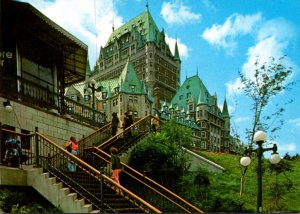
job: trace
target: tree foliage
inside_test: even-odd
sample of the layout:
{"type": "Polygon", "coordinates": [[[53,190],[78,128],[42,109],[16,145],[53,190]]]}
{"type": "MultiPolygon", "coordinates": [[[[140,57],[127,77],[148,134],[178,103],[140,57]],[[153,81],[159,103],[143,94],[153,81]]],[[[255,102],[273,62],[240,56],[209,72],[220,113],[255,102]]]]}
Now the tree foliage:
{"type": "Polygon", "coordinates": [[[190,129],[179,125],[172,121],[169,121],[164,123],[160,132],[150,134],[141,141],[133,150],[129,161],[129,165],[138,170],[146,173],[150,177],[167,186],[172,186],[179,177],[186,172],[189,166],[188,156],[181,150],[182,146],[192,145],[192,138],[191,140],[192,133],[190,129]]]}
{"type": "Polygon", "coordinates": [[[239,74],[241,80],[243,93],[252,100],[253,121],[251,129],[246,130],[249,142],[253,142],[254,132],[258,129],[268,131],[271,135],[276,131],[280,129],[283,124],[283,120],[280,118],[285,110],[283,107],[286,104],[292,102],[292,100],[290,100],[285,103],[275,104],[275,111],[271,112],[263,112],[269,103],[272,98],[285,91],[291,89],[291,86],[296,84],[288,79],[291,75],[293,71],[291,67],[286,67],[284,64],[285,56],[277,59],[271,56],[269,62],[260,62],[259,57],[255,63],[254,76],[248,75],[254,72],[248,71],[246,75],[240,71],[239,74]]]}
{"type": "MultiPolygon", "coordinates": [[[[273,134],[281,128],[284,122],[281,117],[285,110],[284,106],[288,103],[292,103],[292,99],[284,103],[275,104],[275,111],[266,111],[266,107],[267,107],[271,99],[278,95],[278,94],[290,89],[295,83],[288,79],[291,75],[293,71],[291,67],[287,67],[284,63],[285,57],[281,57],[278,59],[273,58],[275,57],[270,57],[268,62],[261,62],[258,57],[254,65],[254,71],[247,71],[247,73],[242,73],[240,70],[239,74],[241,81],[242,85],[242,89],[245,95],[251,99],[252,103],[253,118],[252,127],[246,130],[246,134],[251,146],[253,142],[254,134],[257,130],[263,130],[269,133],[271,138],[275,139],[277,137],[273,134]]],[[[240,190],[240,195],[242,197],[244,180],[247,169],[246,166],[242,171],[241,183],[240,190]]]]}
{"type": "Polygon", "coordinates": [[[51,204],[45,199],[40,198],[40,195],[37,195],[34,190],[33,192],[31,189],[24,188],[18,189],[20,188],[7,188],[3,187],[5,188],[0,188],[0,213],[2,209],[5,213],[63,213],[60,209],[55,207],[51,204]]]}

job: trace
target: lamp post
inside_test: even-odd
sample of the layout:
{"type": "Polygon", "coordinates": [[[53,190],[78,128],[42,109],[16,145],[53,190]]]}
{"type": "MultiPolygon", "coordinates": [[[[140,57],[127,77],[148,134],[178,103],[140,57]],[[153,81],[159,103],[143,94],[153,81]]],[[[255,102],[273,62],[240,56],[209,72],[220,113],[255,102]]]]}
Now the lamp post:
{"type": "MultiPolygon", "coordinates": [[[[256,153],[258,158],[257,177],[257,213],[261,213],[262,211],[262,157],[264,152],[267,151],[271,151],[272,149],[273,153],[271,155],[270,160],[271,164],[275,164],[279,163],[281,159],[277,152],[277,145],[275,144],[274,143],[272,148],[263,148],[262,145],[265,142],[266,138],[266,133],[262,131],[257,131],[254,135],[254,140],[258,146],[258,148],[254,149],[252,149],[251,145],[249,148],[245,148],[245,153],[246,155],[250,155],[252,152],[256,153]]],[[[251,163],[251,161],[250,156],[245,156],[241,158],[240,163],[242,165],[246,167],[251,163]]]]}
{"type": "Polygon", "coordinates": [[[85,90],[88,94],[86,95],[92,94],[92,108],[95,109],[95,93],[97,90],[97,92],[101,91],[101,85],[100,87],[96,87],[96,81],[93,79],[91,79],[88,83],[85,88],[85,90]]]}

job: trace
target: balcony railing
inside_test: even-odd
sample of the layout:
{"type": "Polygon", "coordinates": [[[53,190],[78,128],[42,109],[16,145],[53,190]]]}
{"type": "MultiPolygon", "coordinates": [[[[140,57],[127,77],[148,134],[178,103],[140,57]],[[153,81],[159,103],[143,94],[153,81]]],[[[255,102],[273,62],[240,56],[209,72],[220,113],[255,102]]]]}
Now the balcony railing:
{"type": "Polygon", "coordinates": [[[11,100],[36,108],[40,108],[45,110],[54,112],[61,115],[64,115],[74,120],[86,123],[90,125],[96,126],[100,127],[106,124],[106,116],[104,112],[100,112],[64,96],[64,95],[54,91],[52,86],[51,88],[44,81],[40,85],[34,82],[30,81],[18,76],[9,76],[0,73],[0,96],[4,97],[11,100]]]}
{"type": "Polygon", "coordinates": [[[2,130],[0,122],[0,141],[3,132],[5,132],[15,136],[18,138],[26,138],[28,141],[28,145],[24,146],[24,141],[21,140],[23,154],[27,154],[27,159],[22,165],[31,165],[43,168],[44,171],[47,171],[66,187],[69,187],[71,192],[76,192],[79,198],[83,198],[85,202],[93,205],[93,208],[103,213],[116,213],[120,212],[141,213],[162,213],[162,212],[140,197],[139,197],[127,189],[115,183],[110,177],[94,168],[83,161],[77,156],[75,156],[57,144],[39,133],[37,127],[35,133],[26,135],[9,130],[3,129],[2,130]],[[77,172],[68,172],[68,165],[72,165],[77,172]],[[122,194],[116,193],[116,189],[120,190],[122,194]],[[118,200],[108,200],[112,197],[118,200]],[[123,197],[123,201],[119,199],[123,197]]]}

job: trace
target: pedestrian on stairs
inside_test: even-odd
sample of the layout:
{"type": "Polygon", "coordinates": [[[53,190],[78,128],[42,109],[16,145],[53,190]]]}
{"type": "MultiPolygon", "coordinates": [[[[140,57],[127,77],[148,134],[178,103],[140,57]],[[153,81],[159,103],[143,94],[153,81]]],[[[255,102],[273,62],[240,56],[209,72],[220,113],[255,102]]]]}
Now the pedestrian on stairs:
{"type": "MultiPolygon", "coordinates": [[[[70,137],[70,139],[66,144],[65,148],[72,154],[77,156],[78,152],[78,145],[75,137],[70,137]]],[[[68,162],[67,166],[68,170],[68,171],[73,172],[77,171],[76,170],[76,166],[74,162],[68,162]]]]}
{"type": "Polygon", "coordinates": [[[119,119],[116,112],[113,112],[112,115],[112,127],[111,132],[112,136],[116,135],[119,124],[119,119]]]}
{"type": "Polygon", "coordinates": [[[120,159],[118,155],[117,156],[118,152],[118,149],[114,147],[111,147],[110,150],[111,156],[111,160],[112,172],[113,170],[112,176],[115,182],[115,183],[120,184],[119,175],[121,172],[123,167],[120,161],[120,159]]]}

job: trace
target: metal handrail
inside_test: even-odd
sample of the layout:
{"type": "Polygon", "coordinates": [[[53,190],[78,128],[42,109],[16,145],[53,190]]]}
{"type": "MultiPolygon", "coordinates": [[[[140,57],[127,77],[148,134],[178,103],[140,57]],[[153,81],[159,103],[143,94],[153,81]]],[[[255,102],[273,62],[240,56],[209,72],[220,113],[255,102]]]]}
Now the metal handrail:
{"type": "MultiPolygon", "coordinates": [[[[131,188],[122,183],[126,188],[130,188],[135,194],[143,196],[147,201],[148,198],[145,192],[151,192],[156,195],[156,199],[154,204],[154,200],[150,200],[153,204],[164,212],[175,212],[198,213],[204,213],[203,211],[188,202],[176,194],[161,185],[148,177],[132,168],[126,164],[122,162],[123,168],[122,172],[127,173],[125,174],[132,178],[128,181],[136,187],[131,188]],[[136,186],[140,184],[143,190],[142,192],[138,192],[136,186]],[[160,199],[162,199],[170,202],[170,204],[167,204],[160,199]],[[164,210],[166,209],[172,209],[170,210],[164,210]],[[157,198],[160,198],[159,201],[157,198]],[[159,204],[162,203],[162,205],[159,204]]],[[[95,147],[92,154],[99,159],[94,159],[94,161],[99,163],[99,161],[105,162],[108,167],[104,172],[109,176],[111,170],[110,168],[111,164],[110,160],[111,156],[102,150],[95,147]]]]}
{"type": "MultiPolygon", "coordinates": [[[[86,148],[86,150],[89,150],[93,157],[89,157],[90,164],[97,167],[105,167],[110,164],[110,156],[108,153],[110,147],[113,146],[119,149],[119,153],[124,152],[129,147],[136,143],[144,136],[150,132],[150,128],[151,120],[152,116],[149,115],[141,119],[126,129],[122,132],[102,143],[99,146],[86,148]],[[130,131],[131,135],[130,137],[126,137],[130,131]],[[102,160],[102,164],[100,163],[102,160]]],[[[124,172],[133,179],[131,183],[138,183],[147,188],[151,191],[158,195],[165,200],[166,200],[177,207],[173,209],[179,209],[183,212],[193,212],[202,213],[204,212],[193,205],[183,199],[179,196],[162,186],[156,182],[123,163],[124,168],[124,172]]],[[[110,172],[110,168],[106,172],[109,177],[110,172]]],[[[165,212],[163,206],[159,208],[165,212]]],[[[136,191],[136,188],[132,188],[131,191],[136,191]]],[[[179,211],[177,210],[171,210],[174,211],[179,211]]]]}
{"type": "Polygon", "coordinates": [[[79,153],[82,153],[84,149],[90,147],[95,146],[101,142],[105,141],[111,137],[111,122],[108,123],[100,128],[94,132],[87,136],[86,136],[78,141],[79,149],[79,153]]]}
{"type": "Polygon", "coordinates": [[[143,136],[150,132],[151,128],[150,126],[151,122],[151,115],[147,115],[147,116],[139,120],[135,123],[128,127],[124,130],[118,134],[117,134],[111,138],[106,141],[101,143],[97,148],[107,151],[111,146],[118,148],[119,152],[123,151],[124,149],[128,149],[124,146],[132,146],[129,144],[133,144],[138,142],[136,140],[140,139],[142,133],[143,136]],[[115,145],[121,140],[126,140],[126,143],[122,143],[121,145],[115,145]]]}
{"type": "Polygon", "coordinates": [[[25,155],[27,159],[20,163],[20,165],[32,165],[34,162],[35,157],[34,156],[33,149],[31,145],[33,144],[35,135],[34,133],[28,134],[21,133],[11,130],[3,128],[2,127],[1,122],[0,125],[0,165],[3,164],[4,155],[6,150],[4,142],[2,138],[2,133],[7,133],[15,136],[20,139],[22,155],[25,155]]]}
{"type": "Polygon", "coordinates": [[[0,95],[6,98],[32,107],[39,108],[56,113],[62,115],[70,116],[71,118],[80,122],[95,126],[101,127],[107,123],[105,113],[96,110],[73,100],[67,97],[62,94],[56,92],[53,86],[42,83],[47,86],[38,85],[34,82],[28,80],[16,75],[14,76],[7,76],[1,73],[0,74],[0,78],[2,82],[2,85],[0,85],[0,95]]]}
{"type": "MultiPolygon", "coordinates": [[[[92,200],[89,200],[92,195],[100,201],[101,201],[99,197],[95,196],[95,194],[88,192],[78,184],[73,182],[71,178],[65,173],[66,168],[66,164],[70,163],[75,165],[77,172],[83,173],[88,179],[93,180],[92,184],[96,181],[101,182],[107,187],[111,189],[115,189],[118,188],[122,190],[123,197],[128,199],[132,203],[139,207],[139,208],[145,212],[161,213],[161,211],[157,209],[144,200],[133,193],[124,187],[117,184],[108,176],[100,172],[90,165],[83,161],[78,157],[70,153],[60,146],[56,144],[46,137],[37,132],[36,132],[37,153],[37,157],[36,164],[43,167],[46,170],[54,174],[58,177],[62,177],[70,183],[74,185],[72,189],[76,190],[77,187],[81,191],[75,191],[98,208],[100,206],[92,200]],[[56,157],[54,162],[51,157],[56,157]],[[61,158],[57,158],[58,155],[61,158]],[[85,196],[88,195],[89,197],[85,196]]],[[[110,212],[115,211],[108,205],[104,205],[110,212]]]]}

